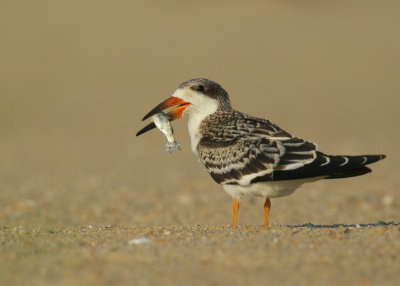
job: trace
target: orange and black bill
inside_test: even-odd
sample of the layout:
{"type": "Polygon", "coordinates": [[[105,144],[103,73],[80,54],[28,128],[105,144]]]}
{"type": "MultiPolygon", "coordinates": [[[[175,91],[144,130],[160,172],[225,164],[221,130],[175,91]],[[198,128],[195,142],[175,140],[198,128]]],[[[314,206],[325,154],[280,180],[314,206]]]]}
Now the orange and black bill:
{"type": "Polygon", "coordinates": [[[152,129],[156,128],[156,126],[154,122],[152,122],[150,123],[136,133],[136,136],[138,136],[147,132],[148,131],[152,130],[152,129]]]}
{"type": "MultiPolygon", "coordinates": [[[[154,108],[147,114],[143,117],[142,121],[147,119],[152,116],[163,111],[163,110],[173,106],[178,106],[174,108],[171,111],[166,114],[169,120],[171,121],[182,118],[183,114],[183,112],[191,103],[185,101],[179,98],[175,97],[171,97],[161,103],[154,108]]],[[[136,133],[136,137],[147,132],[155,128],[157,126],[152,122],[140,130],[136,133]]]]}

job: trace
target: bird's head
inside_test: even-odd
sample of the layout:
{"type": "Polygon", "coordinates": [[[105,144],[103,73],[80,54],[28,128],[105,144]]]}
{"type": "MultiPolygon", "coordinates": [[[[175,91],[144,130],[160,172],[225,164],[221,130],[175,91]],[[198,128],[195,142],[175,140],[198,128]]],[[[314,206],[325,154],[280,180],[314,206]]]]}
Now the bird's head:
{"type": "MultiPolygon", "coordinates": [[[[174,107],[171,111],[167,113],[170,121],[182,118],[184,114],[189,114],[187,115],[196,114],[206,116],[213,113],[218,110],[222,110],[231,109],[231,106],[228,94],[219,84],[210,80],[201,78],[197,78],[181,83],[175,92],[168,98],[159,104],[143,117],[142,121],[156,114],[161,112],[167,108],[174,107]]],[[[137,133],[137,136],[147,131],[151,130],[150,124],[137,133]]]]}

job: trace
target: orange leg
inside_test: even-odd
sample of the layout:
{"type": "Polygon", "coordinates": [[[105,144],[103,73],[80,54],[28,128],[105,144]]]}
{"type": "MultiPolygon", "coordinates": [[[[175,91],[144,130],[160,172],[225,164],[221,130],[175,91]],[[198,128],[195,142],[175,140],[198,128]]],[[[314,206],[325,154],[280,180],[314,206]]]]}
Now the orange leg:
{"type": "Polygon", "coordinates": [[[233,222],[232,226],[233,228],[237,228],[237,220],[238,214],[240,203],[235,198],[233,201],[233,222]]]}
{"type": "Polygon", "coordinates": [[[267,198],[264,204],[264,222],[263,226],[265,227],[269,227],[269,217],[271,205],[270,199],[267,198]]]}

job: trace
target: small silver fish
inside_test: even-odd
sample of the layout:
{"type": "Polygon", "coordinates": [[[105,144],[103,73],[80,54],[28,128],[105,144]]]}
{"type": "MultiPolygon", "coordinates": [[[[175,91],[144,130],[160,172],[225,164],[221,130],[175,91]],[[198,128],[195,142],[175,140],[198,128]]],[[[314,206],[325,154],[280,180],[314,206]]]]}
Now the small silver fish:
{"type": "Polygon", "coordinates": [[[181,150],[180,145],[175,139],[173,136],[173,129],[168,117],[165,113],[161,112],[156,114],[152,117],[152,118],[156,126],[164,135],[167,139],[167,141],[168,141],[166,145],[165,152],[167,152],[172,153],[172,152],[177,150],[181,150]]]}

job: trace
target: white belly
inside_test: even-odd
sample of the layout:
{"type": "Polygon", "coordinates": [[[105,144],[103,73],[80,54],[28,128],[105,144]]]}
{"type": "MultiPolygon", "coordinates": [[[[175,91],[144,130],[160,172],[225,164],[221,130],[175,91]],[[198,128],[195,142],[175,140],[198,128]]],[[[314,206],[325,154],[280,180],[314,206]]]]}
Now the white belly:
{"type": "Polygon", "coordinates": [[[276,181],[255,183],[247,185],[222,185],[225,191],[235,199],[240,200],[245,195],[251,194],[249,195],[259,196],[267,198],[274,198],[279,197],[286,196],[291,194],[304,183],[316,181],[323,178],[310,178],[306,179],[293,180],[281,181],[276,181]]]}

